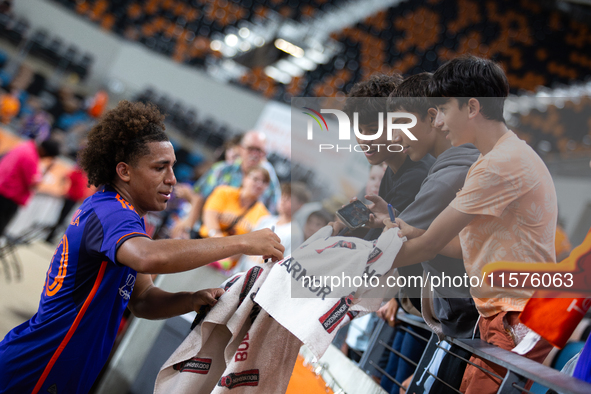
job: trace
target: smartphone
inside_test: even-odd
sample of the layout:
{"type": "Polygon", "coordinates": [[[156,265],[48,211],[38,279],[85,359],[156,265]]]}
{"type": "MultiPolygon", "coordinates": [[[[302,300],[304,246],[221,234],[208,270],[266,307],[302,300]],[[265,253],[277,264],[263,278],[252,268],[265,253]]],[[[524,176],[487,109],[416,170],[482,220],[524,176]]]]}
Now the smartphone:
{"type": "Polygon", "coordinates": [[[356,229],[362,226],[369,221],[371,212],[364,203],[358,200],[356,200],[351,203],[338,210],[336,213],[337,217],[350,229],[356,229]]]}

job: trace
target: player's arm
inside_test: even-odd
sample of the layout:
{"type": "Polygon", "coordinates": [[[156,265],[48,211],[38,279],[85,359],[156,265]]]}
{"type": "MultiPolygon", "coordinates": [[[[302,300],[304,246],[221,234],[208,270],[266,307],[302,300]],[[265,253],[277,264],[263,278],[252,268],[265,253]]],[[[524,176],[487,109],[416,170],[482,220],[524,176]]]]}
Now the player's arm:
{"type": "MultiPolygon", "coordinates": [[[[449,206],[442,211],[423,234],[404,243],[394,262],[393,267],[400,267],[415,264],[433,259],[438,254],[453,255],[449,257],[457,257],[459,248],[459,255],[461,259],[461,248],[458,240],[454,240],[462,229],[470,223],[475,215],[465,214],[449,206]],[[452,245],[447,245],[453,241],[452,245]]],[[[405,235],[404,222],[397,219],[398,223],[403,224],[401,227],[401,235],[405,235]]],[[[386,221],[386,227],[393,227],[387,219],[386,221]]],[[[405,230],[408,232],[414,232],[414,228],[405,230]]]]}
{"type": "Polygon", "coordinates": [[[201,306],[206,305],[213,306],[224,292],[224,290],[220,288],[207,289],[196,292],[185,292],[169,293],[155,286],[150,275],[138,273],[134,287],[128,306],[132,313],[137,317],[149,319],[163,319],[184,314],[193,311],[198,311],[201,306]]]}
{"type": "Polygon", "coordinates": [[[220,238],[188,240],[176,239],[152,240],[146,237],[136,237],[128,239],[118,248],[116,256],[118,262],[135,270],[139,273],[151,273],[156,274],[181,272],[193,269],[237,254],[260,255],[266,258],[271,258],[275,261],[282,259],[284,250],[279,237],[269,229],[264,229],[246,234],[220,238]]]}

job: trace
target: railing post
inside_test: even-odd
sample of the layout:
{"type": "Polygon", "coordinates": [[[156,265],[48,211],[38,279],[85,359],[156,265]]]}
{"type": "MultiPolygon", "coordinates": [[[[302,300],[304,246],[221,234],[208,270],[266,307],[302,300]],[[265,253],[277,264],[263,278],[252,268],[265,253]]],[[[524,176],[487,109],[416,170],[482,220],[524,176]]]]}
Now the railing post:
{"type": "Polygon", "coordinates": [[[522,390],[514,386],[514,384],[524,388],[527,383],[528,379],[518,374],[513,371],[508,370],[497,392],[497,394],[520,394],[524,392],[522,390]]]}
{"type": "Polygon", "coordinates": [[[424,391],[422,385],[423,384],[419,384],[419,380],[425,371],[429,366],[434,354],[438,348],[438,337],[434,334],[432,334],[426,347],[416,368],[412,379],[406,391],[408,393],[421,393],[424,391]]]}
{"type": "Polygon", "coordinates": [[[373,364],[377,365],[385,348],[379,345],[380,340],[385,343],[388,343],[395,328],[389,326],[384,320],[380,319],[379,320],[370,339],[367,350],[363,355],[359,362],[359,368],[366,372],[368,375],[373,376],[378,374],[378,372],[369,361],[373,361],[373,364]]]}

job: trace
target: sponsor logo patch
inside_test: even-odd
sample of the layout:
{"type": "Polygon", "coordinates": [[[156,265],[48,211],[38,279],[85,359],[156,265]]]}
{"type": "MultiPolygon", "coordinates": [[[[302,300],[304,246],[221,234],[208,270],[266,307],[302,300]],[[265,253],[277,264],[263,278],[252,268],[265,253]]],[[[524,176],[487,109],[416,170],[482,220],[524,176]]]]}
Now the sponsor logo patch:
{"type": "Polygon", "coordinates": [[[200,374],[207,374],[211,367],[212,358],[197,358],[195,357],[185,361],[175,364],[173,367],[174,370],[178,370],[180,372],[188,372],[200,374]]]}
{"type": "Polygon", "coordinates": [[[349,308],[352,304],[353,295],[346,296],[348,297],[343,297],[327,312],[319,318],[319,320],[325,330],[330,334],[337,327],[347,314],[349,308]]]}
{"type": "Polygon", "coordinates": [[[368,258],[367,264],[371,264],[377,261],[383,254],[382,250],[376,247],[376,248],[373,249],[368,258]]]}
{"type": "Polygon", "coordinates": [[[217,385],[222,387],[226,387],[230,389],[237,387],[246,386],[258,386],[259,380],[259,369],[253,369],[237,373],[231,373],[225,376],[222,376],[220,380],[217,385]]]}
{"type": "Polygon", "coordinates": [[[261,308],[258,304],[254,303],[254,299],[260,289],[260,288],[255,292],[251,293],[250,297],[254,304],[252,310],[249,315],[250,321],[251,319],[251,325],[255,321],[259,314],[261,310],[261,308]]]}
{"type": "Polygon", "coordinates": [[[255,266],[248,271],[241,291],[239,297],[239,302],[238,306],[240,306],[254,285],[254,284],[260,275],[263,271],[262,267],[255,266]]]}
{"type": "Polygon", "coordinates": [[[231,287],[240,279],[240,275],[236,275],[236,276],[225,284],[224,289],[226,291],[231,287]]]}

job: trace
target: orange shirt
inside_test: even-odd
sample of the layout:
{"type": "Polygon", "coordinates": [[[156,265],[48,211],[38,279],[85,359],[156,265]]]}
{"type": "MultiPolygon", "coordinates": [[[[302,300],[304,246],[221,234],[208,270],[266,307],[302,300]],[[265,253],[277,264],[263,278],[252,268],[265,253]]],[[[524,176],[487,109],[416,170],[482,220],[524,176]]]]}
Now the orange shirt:
{"type": "MultiPolygon", "coordinates": [[[[240,189],[230,186],[222,185],[215,188],[206,201],[203,210],[204,212],[208,210],[218,212],[220,227],[225,236],[228,235],[225,231],[237,217],[239,217],[247,208],[240,205],[240,189]]],[[[270,214],[264,205],[259,200],[238,222],[233,228],[234,234],[246,234],[252,230],[260,218],[270,214]]],[[[203,224],[200,230],[201,237],[207,237],[209,229],[203,224]]]]}
{"type": "MultiPolygon", "coordinates": [[[[557,198],[553,182],[547,167],[531,147],[517,137],[513,132],[509,131],[499,139],[492,150],[473,164],[467,176],[464,187],[449,205],[461,212],[477,216],[459,233],[467,275],[482,278],[482,269],[486,264],[497,261],[534,262],[555,262],[555,237],[557,217],[557,198]]],[[[505,283],[506,288],[486,286],[474,287],[470,291],[481,315],[488,317],[503,311],[521,311],[534,291],[513,289],[505,283]]]]}

